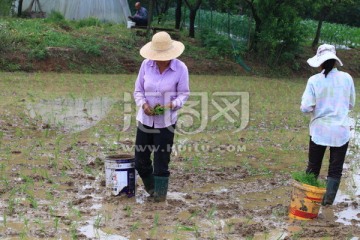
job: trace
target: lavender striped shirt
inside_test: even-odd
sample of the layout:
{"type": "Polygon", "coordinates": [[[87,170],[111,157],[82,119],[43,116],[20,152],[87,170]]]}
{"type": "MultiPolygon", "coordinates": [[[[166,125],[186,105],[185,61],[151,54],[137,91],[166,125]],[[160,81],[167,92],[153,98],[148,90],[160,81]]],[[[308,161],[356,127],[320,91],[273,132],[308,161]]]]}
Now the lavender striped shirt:
{"type": "Polygon", "coordinates": [[[187,100],[190,94],[189,83],[189,76],[187,67],[183,62],[177,59],[172,59],[167,69],[161,74],[155,61],[146,59],[142,63],[135,85],[134,97],[137,106],[140,107],[136,119],[145,125],[157,128],[164,128],[176,123],[177,119],[177,110],[181,108],[187,100]],[[164,115],[154,116],[149,116],[144,113],[142,106],[144,103],[148,103],[152,108],[157,104],[164,105],[170,103],[172,101],[173,109],[166,111],[164,115]]]}
{"type": "Polygon", "coordinates": [[[326,78],[323,73],[316,74],[309,78],[307,85],[302,97],[301,107],[300,108],[303,113],[311,113],[310,130],[310,135],[316,144],[325,146],[340,147],[350,140],[350,124],[348,114],[355,104],[355,90],[352,77],[347,73],[339,71],[335,68],[329,72],[326,78]]]}

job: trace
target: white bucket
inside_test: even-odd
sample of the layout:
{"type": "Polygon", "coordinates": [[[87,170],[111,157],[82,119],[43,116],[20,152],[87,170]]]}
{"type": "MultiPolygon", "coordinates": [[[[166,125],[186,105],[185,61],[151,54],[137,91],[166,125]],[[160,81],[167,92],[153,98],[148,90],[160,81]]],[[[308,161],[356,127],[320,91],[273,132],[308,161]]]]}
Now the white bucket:
{"type": "Polygon", "coordinates": [[[131,21],[127,21],[127,28],[131,28],[131,27],[135,26],[135,22],[131,21]]]}
{"type": "Polygon", "coordinates": [[[113,195],[118,195],[124,192],[129,198],[135,195],[136,176],[135,171],[135,161],[134,157],[130,155],[123,154],[121,155],[115,155],[107,156],[105,160],[105,173],[106,187],[110,190],[113,195]]]}

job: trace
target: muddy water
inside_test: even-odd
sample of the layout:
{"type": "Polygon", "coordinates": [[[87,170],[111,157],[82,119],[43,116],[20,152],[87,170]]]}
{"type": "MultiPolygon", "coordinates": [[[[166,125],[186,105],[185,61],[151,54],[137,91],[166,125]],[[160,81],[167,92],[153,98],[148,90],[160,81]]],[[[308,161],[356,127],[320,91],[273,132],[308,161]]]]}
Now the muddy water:
{"type": "Polygon", "coordinates": [[[49,124],[54,127],[58,127],[71,132],[79,132],[94,126],[109,113],[113,104],[115,103],[115,100],[107,97],[98,97],[91,99],[67,98],[63,98],[51,100],[44,100],[38,103],[31,103],[27,104],[28,115],[32,118],[40,118],[45,124],[49,124]]]}
{"type": "MultiPolygon", "coordinates": [[[[114,196],[104,187],[105,176],[103,161],[105,147],[98,140],[87,136],[84,130],[97,128],[97,122],[108,117],[115,100],[105,98],[85,99],[59,99],[26,104],[26,113],[32,118],[39,120],[37,128],[42,129],[44,125],[59,134],[64,130],[68,136],[74,133],[84,134],[81,139],[74,141],[70,138],[65,138],[58,150],[59,166],[53,166],[52,161],[57,154],[56,141],[46,141],[28,151],[24,151],[40,136],[38,131],[26,138],[17,137],[16,133],[3,129],[6,139],[15,139],[18,144],[9,144],[10,152],[0,154],[5,171],[1,171],[2,179],[0,205],[0,239],[182,239],[323,239],[327,237],[356,240],[360,236],[359,225],[359,175],[358,152],[356,146],[360,146],[358,132],[354,132],[352,147],[349,154],[340,191],[336,199],[335,206],[322,210],[318,219],[305,222],[292,220],[287,217],[291,190],[290,175],[280,169],[270,174],[254,173],[241,164],[228,163],[223,159],[225,168],[209,164],[198,165],[182,158],[179,152],[172,157],[172,172],[167,201],[163,203],[152,203],[144,190],[139,178],[136,197],[114,196]]],[[[191,139],[179,136],[177,144],[183,144],[191,139]]],[[[134,135],[128,135],[127,145],[133,144],[134,135]]],[[[26,128],[27,121],[19,127],[26,128]]],[[[115,152],[121,149],[111,149],[115,152]]]]}

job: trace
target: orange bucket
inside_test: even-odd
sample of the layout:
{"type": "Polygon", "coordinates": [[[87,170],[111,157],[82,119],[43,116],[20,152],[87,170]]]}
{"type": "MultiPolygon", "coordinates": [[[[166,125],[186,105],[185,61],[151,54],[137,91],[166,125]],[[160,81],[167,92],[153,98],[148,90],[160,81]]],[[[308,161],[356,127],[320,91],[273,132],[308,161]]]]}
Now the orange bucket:
{"type": "Polygon", "coordinates": [[[294,219],[303,220],[310,220],[316,218],[318,215],[322,200],[324,195],[326,191],[326,188],[321,188],[301,183],[297,181],[293,181],[293,188],[291,197],[291,201],[289,211],[289,217],[294,219]]]}

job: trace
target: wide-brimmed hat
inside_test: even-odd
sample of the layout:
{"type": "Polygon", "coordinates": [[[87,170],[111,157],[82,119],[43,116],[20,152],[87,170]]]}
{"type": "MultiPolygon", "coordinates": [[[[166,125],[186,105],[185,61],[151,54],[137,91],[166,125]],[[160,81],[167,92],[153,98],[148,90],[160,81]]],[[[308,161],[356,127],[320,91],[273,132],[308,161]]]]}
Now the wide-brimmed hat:
{"type": "Polygon", "coordinates": [[[184,44],[178,41],[173,40],[167,32],[159,32],[152,36],[152,41],[144,45],[140,50],[140,55],[145,58],[153,60],[164,61],[174,59],[181,55],[185,48],[184,44]]]}
{"type": "Polygon", "coordinates": [[[313,57],[308,59],[307,62],[311,67],[318,67],[327,60],[331,59],[335,59],[340,64],[338,65],[343,66],[343,64],[340,59],[336,56],[336,51],[334,45],[324,44],[318,47],[316,55],[313,57]]]}

